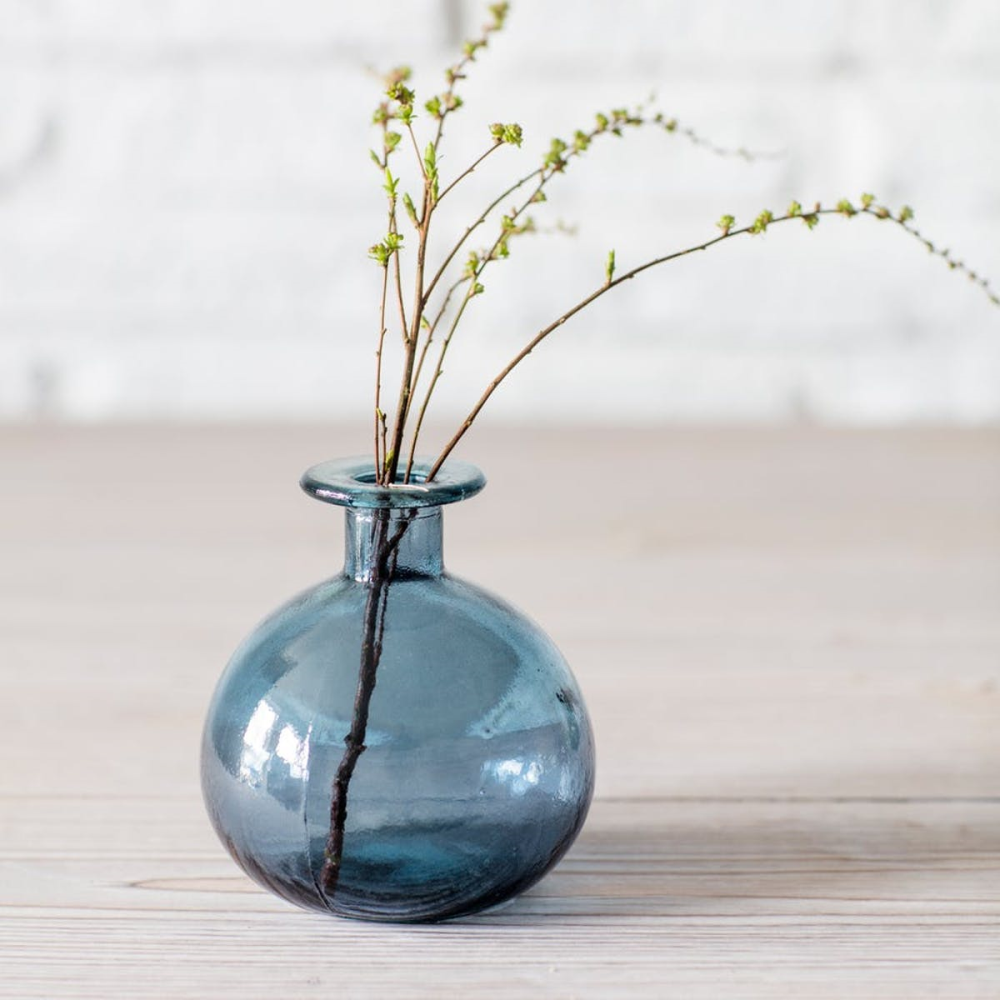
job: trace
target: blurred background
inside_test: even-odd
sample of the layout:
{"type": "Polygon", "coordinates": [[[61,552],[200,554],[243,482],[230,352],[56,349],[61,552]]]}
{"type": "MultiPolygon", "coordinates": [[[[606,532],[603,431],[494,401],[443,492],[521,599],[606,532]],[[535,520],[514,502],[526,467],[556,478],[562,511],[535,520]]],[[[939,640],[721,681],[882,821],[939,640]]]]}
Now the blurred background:
{"type": "MultiPolygon", "coordinates": [[[[0,420],[364,420],[369,411],[379,275],[365,251],[384,232],[382,184],[368,157],[379,72],[401,62],[413,64],[419,102],[441,88],[441,71],[484,20],[482,4],[457,0],[343,4],[320,0],[0,0],[0,420]]],[[[586,4],[536,0],[518,4],[462,88],[467,106],[450,121],[442,171],[446,180],[489,144],[486,124],[499,119],[524,125],[524,147],[503,149],[472,177],[442,223],[459,227],[510,180],[536,165],[552,137],[592,124],[594,112],[657,95],[657,106],[716,143],[784,154],[752,163],[716,157],[678,137],[648,131],[595,145],[550,191],[537,222],[577,226],[577,233],[524,240],[489,274],[443,380],[438,418],[464,412],[496,370],[532,333],[601,282],[607,249],[616,248],[619,270],[708,237],[724,211],[747,222],[762,209],[873,192],[890,205],[912,204],[920,227],[983,274],[1000,276],[1000,6],[992,0],[831,0],[823,4],[592,0],[586,4]]],[[[1000,312],[895,227],[835,217],[810,234],[798,224],[730,243],[652,273],[605,298],[537,352],[491,403],[494,422],[795,422],[982,425],[1000,423],[1000,312]]]]}

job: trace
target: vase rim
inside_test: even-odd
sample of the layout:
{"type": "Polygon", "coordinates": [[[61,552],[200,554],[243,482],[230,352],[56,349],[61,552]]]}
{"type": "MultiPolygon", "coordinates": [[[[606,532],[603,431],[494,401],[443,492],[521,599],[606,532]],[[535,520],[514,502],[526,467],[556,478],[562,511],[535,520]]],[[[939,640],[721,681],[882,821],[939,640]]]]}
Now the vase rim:
{"type": "Polygon", "coordinates": [[[428,459],[416,459],[411,473],[417,480],[409,483],[386,486],[376,484],[371,455],[335,459],[322,462],[307,469],[300,481],[301,488],[309,495],[323,502],[351,508],[382,509],[406,509],[444,505],[467,499],[479,493],[486,484],[486,477],[477,466],[463,461],[449,460],[443,464],[432,482],[422,481],[433,464],[428,459]]]}

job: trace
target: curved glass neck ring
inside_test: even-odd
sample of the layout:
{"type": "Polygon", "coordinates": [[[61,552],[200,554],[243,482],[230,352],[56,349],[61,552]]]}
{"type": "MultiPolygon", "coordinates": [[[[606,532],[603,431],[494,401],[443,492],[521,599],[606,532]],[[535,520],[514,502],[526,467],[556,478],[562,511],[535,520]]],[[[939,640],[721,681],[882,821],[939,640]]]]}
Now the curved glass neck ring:
{"type": "Polygon", "coordinates": [[[442,540],[442,506],[474,496],[485,486],[485,475],[470,463],[451,461],[444,464],[433,481],[425,481],[431,463],[425,460],[414,462],[410,484],[376,485],[371,457],[361,457],[324,462],[307,470],[301,481],[302,488],[316,499],[346,508],[345,575],[360,582],[371,580],[380,552],[385,555],[387,542],[391,552],[388,570],[391,576],[439,576],[443,571],[442,540]]]}

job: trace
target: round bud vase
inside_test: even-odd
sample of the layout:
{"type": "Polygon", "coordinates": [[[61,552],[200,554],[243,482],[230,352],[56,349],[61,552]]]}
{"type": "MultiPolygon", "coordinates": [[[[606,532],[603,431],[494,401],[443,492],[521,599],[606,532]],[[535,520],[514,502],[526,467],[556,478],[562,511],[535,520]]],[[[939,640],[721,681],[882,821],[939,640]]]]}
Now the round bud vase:
{"type": "Polygon", "coordinates": [[[268,617],[237,649],[214,694],[203,735],[202,782],[207,808],[217,833],[236,861],[260,884],[296,904],[342,916],[385,921],[430,921],[470,914],[505,901],[539,880],[567,850],[583,824],[592,795],[594,768],[592,730],[576,682],[559,651],[537,626],[501,599],[444,571],[442,559],[442,506],[476,495],[486,483],[481,471],[466,463],[448,462],[428,484],[425,465],[416,465],[410,485],[375,486],[371,458],[322,463],[306,472],[301,484],[309,495],[346,509],[346,558],[342,573],[302,593],[268,617]]]}

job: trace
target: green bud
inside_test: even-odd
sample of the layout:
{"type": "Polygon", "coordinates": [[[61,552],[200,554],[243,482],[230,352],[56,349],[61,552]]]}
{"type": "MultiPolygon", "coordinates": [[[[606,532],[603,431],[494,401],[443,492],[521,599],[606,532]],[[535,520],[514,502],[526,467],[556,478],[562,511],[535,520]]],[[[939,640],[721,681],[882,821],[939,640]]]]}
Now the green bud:
{"type": "Polygon", "coordinates": [[[727,214],[722,216],[716,224],[722,231],[723,235],[728,235],[735,224],[735,217],[727,214]]]}
{"type": "Polygon", "coordinates": [[[791,217],[799,217],[802,213],[802,207],[800,203],[794,200],[789,204],[786,214],[791,217]]]}
{"type": "Polygon", "coordinates": [[[521,146],[523,138],[522,128],[519,124],[515,123],[506,124],[497,122],[489,125],[490,133],[496,143],[503,143],[521,146]]]}
{"type": "Polygon", "coordinates": [[[615,270],[615,252],[613,248],[608,252],[605,271],[607,284],[611,284],[615,270]]]}
{"type": "Polygon", "coordinates": [[[761,234],[765,232],[768,226],[773,220],[773,214],[768,210],[764,210],[755,219],[749,230],[751,234],[761,234]]]}
{"type": "Polygon", "coordinates": [[[509,2],[499,2],[490,4],[487,9],[493,17],[492,30],[502,30],[509,11],[509,2]]]}
{"type": "Polygon", "coordinates": [[[836,208],[839,213],[847,217],[853,216],[857,211],[848,199],[841,199],[837,204],[836,208]]]}
{"type": "Polygon", "coordinates": [[[404,193],[402,199],[405,209],[410,220],[415,227],[418,227],[419,225],[416,209],[411,197],[408,193],[404,193]]]}
{"type": "Polygon", "coordinates": [[[561,171],[565,166],[566,162],[562,154],[568,149],[567,142],[557,137],[551,140],[550,148],[543,161],[543,166],[550,167],[556,172],[561,171]]]}
{"type": "Polygon", "coordinates": [[[875,196],[870,193],[863,193],[860,198],[863,209],[867,210],[871,207],[875,200],[875,196]]]}
{"type": "Polygon", "coordinates": [[[907,205],[903,205],[898,214],[898,222],[904,223],[913,218],[914,214],[912,208],[907,205]]]}
{"type": "Polygon", "coordinates": [[[388,87],[385,94],[392,100],[396,101],[401,105],[408,106],[412,106],[415,98],[415,93],[401,82],[397,80],[392,82],[388,87]]]}

